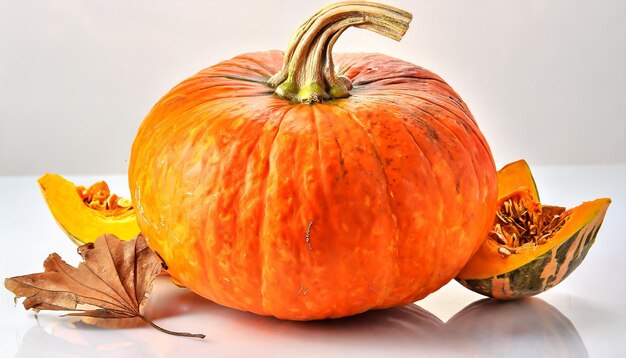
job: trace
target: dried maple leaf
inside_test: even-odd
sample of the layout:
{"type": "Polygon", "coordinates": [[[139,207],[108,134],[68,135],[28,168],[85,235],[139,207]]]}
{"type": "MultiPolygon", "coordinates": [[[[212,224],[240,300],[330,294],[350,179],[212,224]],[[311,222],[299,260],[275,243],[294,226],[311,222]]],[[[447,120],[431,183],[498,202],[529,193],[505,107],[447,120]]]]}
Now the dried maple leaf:
{"type": "Polygon", "coordinates": [[[161,270],[163,263],[157,254],[149,248],[142,235],[130,241],[123,241],[112,235],[104,235],[93,243],[89,243],[79,247],[78,252],[84,260],[76,268],[64,262],[58,254],[52,252],[44,262],[44,272],[35,274],[14,277],[5,279],[5,287],[16,295],[16,299],[24,296],[24,309],[74,311],[66,315],[111,319],[123,319],[138,318],[162,332],[174,335],[201,338],[206,337],[201,334],[196,334],[173,332],[160,327],[142,315],[143,307],[150,292],[154,278],[161,270]]]}

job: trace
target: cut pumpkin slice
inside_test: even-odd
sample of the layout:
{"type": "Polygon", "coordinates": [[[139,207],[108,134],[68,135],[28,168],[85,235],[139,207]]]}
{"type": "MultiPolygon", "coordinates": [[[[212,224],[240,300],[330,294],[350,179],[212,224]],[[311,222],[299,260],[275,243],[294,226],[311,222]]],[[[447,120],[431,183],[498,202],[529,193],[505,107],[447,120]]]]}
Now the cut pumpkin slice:
{"type": "Polygon", "coordinates": [[[76,186],[58,174],[44,174],[38,181],[43,195],[49,208],[58,224],[75,244],[80,245],[94,241],[103,234],[113,234],[123,240],[129,240],[137,236],[140,232],[131,200],[112,195],[105,181],[100,181],[87,188],[82,186],[76,186]]]}
{"type": "Polygon", "coordinates": [[[476,253],[457,277],[457,281],[471,290],[490,297],[505,300],[535,295],[555,286],[573,272],[583,260],[594,241],[611,200],[607,197],[584,203],[572,209],[553,206],[542,206],[539,201],[539,196],[530,169],[525,161],[521,160],[503,167],[498,173],[498,209],[493,229],[476,253]]]}

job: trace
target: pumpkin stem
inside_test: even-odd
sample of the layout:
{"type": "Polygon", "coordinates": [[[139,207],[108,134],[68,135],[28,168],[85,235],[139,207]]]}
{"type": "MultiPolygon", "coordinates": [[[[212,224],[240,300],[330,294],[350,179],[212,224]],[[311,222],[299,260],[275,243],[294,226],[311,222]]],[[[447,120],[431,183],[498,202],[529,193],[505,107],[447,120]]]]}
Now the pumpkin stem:
{"type": "Polygon", "coordinates": [[[363,1],[345,1],[326,6],[302,24],[292,36],[284,53],[284,60],[282,69],[268,80],[268,85],[274,88],[277,95],[290,100],[302,103],[316,103],[332,99],[349,97],[349,90],[353,88],[351,82],[347,77],[337,75],[333,64],[332,51],[333,46],[341,34],[348,28],[354,26],[367,29],[398,41],[402,38],[407,30],[412,17],[411,13],[386,5],[363,1]]]}

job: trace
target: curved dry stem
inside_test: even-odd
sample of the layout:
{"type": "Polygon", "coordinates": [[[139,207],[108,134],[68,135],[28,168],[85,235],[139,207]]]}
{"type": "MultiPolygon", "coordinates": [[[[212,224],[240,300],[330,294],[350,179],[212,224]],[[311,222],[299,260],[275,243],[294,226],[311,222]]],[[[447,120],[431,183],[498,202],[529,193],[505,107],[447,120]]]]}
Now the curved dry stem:
{"type": "Polygon", "coordinates": [[[281,71],[270,78],[267,84],[275,88],[275,93],[283,98],[302,103],[314,103],[336,98],[344,98],[349,96],[349,90],[353,87],[347,78],[336,75],[332,55],[332,48],[341,34],[349,27],[357,27],[366,29],[399,41],[407,30],[412,17],[411,13],[389,6],[376,3],[360,1],[348,1],[329,5],[318,12],[299,27],[291,38],[284,55],[284,61],[281,71]]]}
{"type": "Polygon", "coordinates": [[[157,325],[153,322],[145,317],[141,315],[138,315],[139,319],[140,318],[145,322],[154,328],[164,333],[175,336],[180,336],[184,337],[197,338],[203,339],[207,336],[203,334],[193,334],[185,332],[177,332],[168,330],[157,325]]]}

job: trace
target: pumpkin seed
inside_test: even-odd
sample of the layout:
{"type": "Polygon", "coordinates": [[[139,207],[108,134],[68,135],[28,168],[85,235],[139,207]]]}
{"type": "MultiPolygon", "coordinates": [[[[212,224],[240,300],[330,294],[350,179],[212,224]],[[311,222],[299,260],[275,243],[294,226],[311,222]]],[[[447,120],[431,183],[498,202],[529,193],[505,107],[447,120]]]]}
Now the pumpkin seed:
{"type": "Polygon", "coordinates": [[[512,254],[511,251],[504,247],[499,247],[498,252],[503,255],[508,256],[510,256],[512,254]]]}
{"type": "Polygon", "coordinates": [[[534,203],[531,197],[514,196],[504,201],[496,213],[496,223],[493,229],[489,234],[489,238],[496,241],[501,245],[498,249],[498,253],[507,256],[519,252],[521,247],[531,247],[545,244],[565,223],[569,219],[569,214],[563,207],[549,206],[541,207],[534,203]]]}

